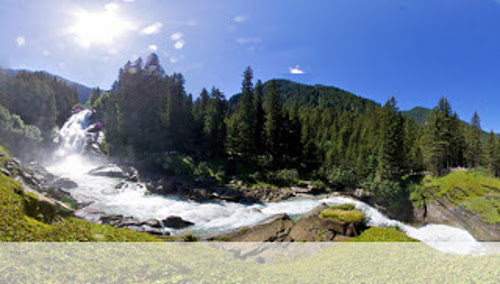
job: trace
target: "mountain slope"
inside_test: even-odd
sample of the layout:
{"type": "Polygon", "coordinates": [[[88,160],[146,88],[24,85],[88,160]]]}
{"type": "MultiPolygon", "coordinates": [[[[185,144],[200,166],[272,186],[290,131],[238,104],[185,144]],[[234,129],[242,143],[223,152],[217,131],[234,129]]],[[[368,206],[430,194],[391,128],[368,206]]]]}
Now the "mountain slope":
{"type": "MultiPolygon", "coordinates": [[[[41,72],[45,73],[50,76],[58,79],[63,82],[78,93],[79,102],[83,103],[84,105],[87,101],[93,90],[93,89],[84,85],[70,80],[65,78],[58,75],[55,75],[45,71],[41,72]]],[[[4,73],[11,76],[15,76],[18,72],[23,71],[30,72],[34,72],[34,71],[18,69],[1,69],[0,67],[0,70],[6,72],[4,73]]]]}
{"type": "Polygon", "coordinates": [[[402,114],[410,118],[418,125],[424,125],[427,118],[430,114],[432,110],[424,107],[415,107],[410,110],[406,111],[402,111],[402,114]]]}
{"type": "MultiPolygon", "coordinates": [[[[320,106],[338,111],[346,111],[363,112],[381,105],[374,101],[355,95],[347,91],[332,86],[316,85],[309,85],[298,83],[289,80],[277,79],[275,81],[279,88],[285,109],[294,106],[312,106],[310,107],[320,106]]],[[[241,94],[237,94],[229,99],[230,105],[235,105],[239,100],[241,94]]],[[[269,85],[270,81],[267,81],[264,85],[265,90],[269,85]]]]}

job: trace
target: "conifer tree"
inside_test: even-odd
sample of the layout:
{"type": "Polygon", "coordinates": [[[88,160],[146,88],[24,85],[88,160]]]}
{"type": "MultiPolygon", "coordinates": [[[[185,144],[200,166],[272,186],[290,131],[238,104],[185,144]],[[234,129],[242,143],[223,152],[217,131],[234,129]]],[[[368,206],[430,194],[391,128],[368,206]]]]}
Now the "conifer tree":
{"type": "Polygon", "coordinates": [[[263,105],[264,119],[265,146],[267,153],[273,157],[274,162],[278,158],[281,140],[282,139],[280,131],[282,124],[281,114],[282,110],[281,101],[279,97],[279,90],[275,80],[272,80],[266,89],[263,105]]]}
{"type": "Polygon", "coordinates": [[[466,140],[467,144],[466,159],[467,157],[467,167],[473,168],[479,166],[481,158],[481,152],[482,148],[481,143],[481,135],[480,120],[476,111],[471,120],[470,126],[468,127],[466,140]]]}
{"type": "Polygon", "coordinates": [[[249,66],[245,71],[243,76],[244,78],[242,84],[242,94],[234,112],[229,119],[227,124],[228,132],[227,142],[228,148],[228,154],[246,159],[250,158],[256,151],[255,136],[256,122],[256,118],[254,100],[254,93],[252,79],[253,81],[253,71],[249,66]]]}
{"type": "Polygon", "coordinates": [[[380,129],[380,136],[381,142],[378,157],[378,161],[379,167],[378,171],[381,176],[386,178],[390,178],[398,174],[404,165],[404,128],[403,119],[396,105],[396,99],[393,97],[386,102],[380,112],[380,118],[381,122],[380,129]]]}
{"type": "Polygon", "coordinates": [[[499,148],[500,146],[497,138],[493,131],[491,131],[488,136],[485,142],[484,147],[484,158],[485,166],[487,166],[490,171],[495,175],[495,177],[499,175],[500,165],[500,153],[499,148]]]}

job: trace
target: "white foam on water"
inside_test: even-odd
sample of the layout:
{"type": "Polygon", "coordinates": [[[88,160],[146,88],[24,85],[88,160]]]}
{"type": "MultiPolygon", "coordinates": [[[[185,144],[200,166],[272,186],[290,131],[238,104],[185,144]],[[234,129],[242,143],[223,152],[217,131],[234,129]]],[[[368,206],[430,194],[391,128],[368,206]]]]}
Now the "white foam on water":
{"type": "Polygon", "coordinates": [[[103,164],[89,159],[81,155],[85,142],[85,133],[90,124],[88,120],[91,112],[85,110],[72,116],[60,131],[62,145],[58,154],[64,154],[64,156],[46,169],[56,175],[69,178],[78,184],[77,188],[69,190],[73,197],[79,201],[93,203],[92,207],[97,207],[107,214],[121,214],[125,216],[131,216],[140,221],[146,221],[152,219],[162,220],[169,216],[179,216],[185,220],[195,223],[195,225],[176,233],[192,232],[202,234],[239,228],[256,224],[276,214],[285,213],[289,215],[303,215],[322,203],[333,205],[349,203],[353,204],[369,218],[369,225],[383,227],[398,226],[409,236],[426,243],[443,252],[462,254],[476,254],[484,252],[484,248],[465,230],[445,225],[438,225],[432,224],[417,228],[389,218],[366,203],[346,197],[331,197],[320,199],[299,199],[263,204],[243,204],[231,202],[207,202],[201,203],[172,196],[147,195],[145,184],[128,182],[118,189],[114,186],[123,181],[122,179],[87,175],[89,171],[103,164]]]}

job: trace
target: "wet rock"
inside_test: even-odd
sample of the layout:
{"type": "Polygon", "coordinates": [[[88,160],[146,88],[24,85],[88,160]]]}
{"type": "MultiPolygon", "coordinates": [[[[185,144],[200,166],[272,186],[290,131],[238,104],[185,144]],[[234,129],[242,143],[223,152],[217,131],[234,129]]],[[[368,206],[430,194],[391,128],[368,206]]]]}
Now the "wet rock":
{"type": "Polygon", "coordinates": [[[68,178],[56,178],[51,184],[52,186],[67,189],[72,189],[78,187],[78,184],[70,179],[68,178]]]}
{"type": "Polygon", "coordinates": [[[270,218],[263,222],[253,227],[249,228],[242,228],[240,234],[232,238],[231,237],[231,241],[240,242],[284,242],[294,225],[294,223],[287,214],[280,214],[270,218]]]}
{"type": "Polygon", "coordinates": [[[128,178],[128,175],[124,172],[122,168],[115,164],[109,164],[107,165],[101,166],[91,170],[87,173],[90,175],[98,176],[102,176],[116,178],[128,178]]]}
{"type": "Polygon", "coordinates": [[[163,225],[166,227],[177,229],[182,229],[192,225],[194,225],[194,223],[182,219],[181,217],[177,216],[170,216],[163,220],[162,221],[163,225]]]}
{"type": "Polygon", "coordinates": [[[0,172],[7,176],[11,176],[11,172],[8,171],[8,170],[1,168],[0,167],[0,172]]]}
{"type": "Polygon", "coordinates": [[[148,233],[149,234],[159,236],[170,236],[170,232],[160,229],[155,228],[141,227],[129,226],[131,227],[127,227],[127,229],[132,230],[138,232],[148,233]]]}

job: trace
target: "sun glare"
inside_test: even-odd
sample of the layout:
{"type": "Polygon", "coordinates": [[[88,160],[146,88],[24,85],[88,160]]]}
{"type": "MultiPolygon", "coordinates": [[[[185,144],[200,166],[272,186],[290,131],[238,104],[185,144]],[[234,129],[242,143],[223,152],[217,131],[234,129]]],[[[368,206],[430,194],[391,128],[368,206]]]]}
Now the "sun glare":
{"type": "Polygon", "coordinates": [[[89,47],[93,45],[109,45],[113,44],[115,40],[122,36],[126,31],[131,29],[131,24],[117,14],[117,8],[113,6],[114,7],[106,7],[106,11],[102,12],[90,12],[83,10],[76,13],[76,23],[69,28],[71,34],[73,34],[77,43],[84,47],[89,47]]]}

